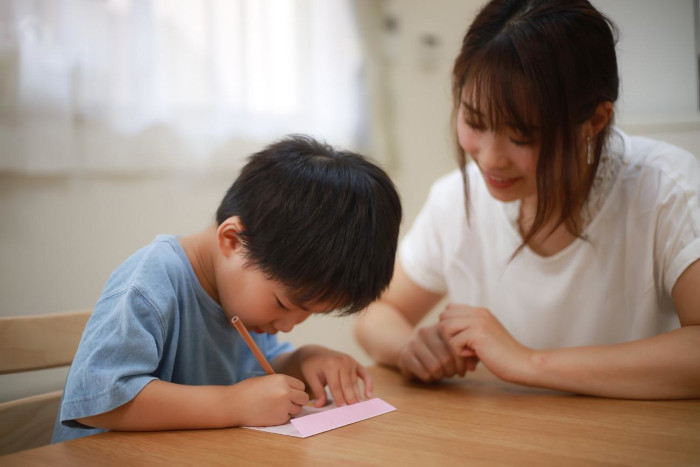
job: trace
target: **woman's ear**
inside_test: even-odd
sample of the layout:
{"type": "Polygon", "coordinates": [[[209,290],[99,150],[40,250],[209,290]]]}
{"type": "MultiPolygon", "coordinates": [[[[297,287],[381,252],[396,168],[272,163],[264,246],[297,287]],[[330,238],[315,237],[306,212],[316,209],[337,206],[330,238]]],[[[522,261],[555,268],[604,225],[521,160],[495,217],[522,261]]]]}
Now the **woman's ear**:
{"type": "Polygon", "coordinates": [[[594,138],[606,127],[612,117],[614,105],[611,101],[603,101],[598,104],[590,119],[587,120],[584,124],[584,136],[594,138]]]}
{"type": "Polygon", "coordinates": [[[238,216],[232,216],[221,223],[217,229],[217,237],[218,247],[220,251],[225,257],[229,257],[233,253],[242,249],[243,247],[239,234],[244,231],[243,224],[238,216]]]}

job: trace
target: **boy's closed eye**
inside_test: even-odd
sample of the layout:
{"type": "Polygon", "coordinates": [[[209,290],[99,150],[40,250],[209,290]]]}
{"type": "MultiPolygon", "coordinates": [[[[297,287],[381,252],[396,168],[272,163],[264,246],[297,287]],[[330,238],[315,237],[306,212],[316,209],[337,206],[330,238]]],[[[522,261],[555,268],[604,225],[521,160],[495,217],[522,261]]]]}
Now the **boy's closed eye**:
{"type": "Polygon", "coordinates": [[[288,310],[288,308],[280,301],[278,297],[275,297],[277,303],[279,307],[283,309],[288,310]]]}

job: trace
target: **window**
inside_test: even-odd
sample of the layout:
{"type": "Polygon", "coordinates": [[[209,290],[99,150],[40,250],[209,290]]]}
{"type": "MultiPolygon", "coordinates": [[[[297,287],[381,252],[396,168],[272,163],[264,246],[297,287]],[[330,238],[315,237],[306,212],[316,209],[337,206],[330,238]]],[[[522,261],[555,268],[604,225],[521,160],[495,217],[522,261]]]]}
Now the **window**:
{"type": "Polygon", "coordinates": [[[33,1],[13,0],[0,4],[0,142],[0,170],[35,172],[153,170],[239,165],[240,159],[286,133],[309,133],[340,146],[353,146],[360,122],[361,55],[351,5],[347,0],[46,0],[33,1]]]}

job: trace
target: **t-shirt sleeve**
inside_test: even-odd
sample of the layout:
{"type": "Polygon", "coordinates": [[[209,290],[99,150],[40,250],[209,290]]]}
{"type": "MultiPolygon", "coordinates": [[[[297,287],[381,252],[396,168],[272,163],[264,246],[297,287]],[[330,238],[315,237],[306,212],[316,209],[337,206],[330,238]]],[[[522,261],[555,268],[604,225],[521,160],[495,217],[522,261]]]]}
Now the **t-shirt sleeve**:
{"type": "Polygon", "coordinates": [[[264,333],[263,334],[255,335],[258,345],[269,362],[271,362],[281,354],[290,352],[295,349],[289,342],[279,342],[276,335],[264,333]]]}
{"type": "Polygon", "coordinates": [[[88,323],[68,376],[59,416],[62,423],[70,427],[84,427],[74,419],[100,414],[114,409],[132,400],[148,383],[156,378],[152,375],[158,367],[163,349],[165,327],[152,305],[138,290],[132,287],[98,302],[88,323]]]}
{"type": "Polygon", "coordinates": [[[441,226],[446,226],[445,211],[445,204],[447,195],[442,187],[444,179],[435,183],[430,191],[428,198],[410,229],[402,239],[399,249],[399,260],[404,271],[410,279],[423,288],[436,293],[446,293],[447,285],[443,270],[445,252],[441,232],[441,226]]]}
{"type": "Polygon", "coordinates": [[[655,255],[661,267],[659,271],[663,276],[663,282],[666,292],[670,295],[673,287],[680,276],[689,266],[700,258],[700,186],[696,185],[700,177],[700,164],[690,164],[685,173],[688,177],[683,179],[675,179],[664,174],[660,183],[658,213],[656,220],[656,226],[655,255]],[[695,186],[686,182],[695,179],[695,186]]]}

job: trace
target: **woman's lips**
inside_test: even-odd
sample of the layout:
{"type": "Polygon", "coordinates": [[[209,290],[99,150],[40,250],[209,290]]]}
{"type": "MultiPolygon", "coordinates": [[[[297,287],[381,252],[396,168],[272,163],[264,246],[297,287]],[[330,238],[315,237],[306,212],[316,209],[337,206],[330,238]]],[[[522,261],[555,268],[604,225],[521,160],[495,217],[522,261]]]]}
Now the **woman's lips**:
{"type": "Polygon", "coordinates": [[[505,189],[510,187],[516,183],[521,177],[508,178],[486,173],[483,173],[484,178],[489,185],[495,188],[501,189],[505,189]]]}

